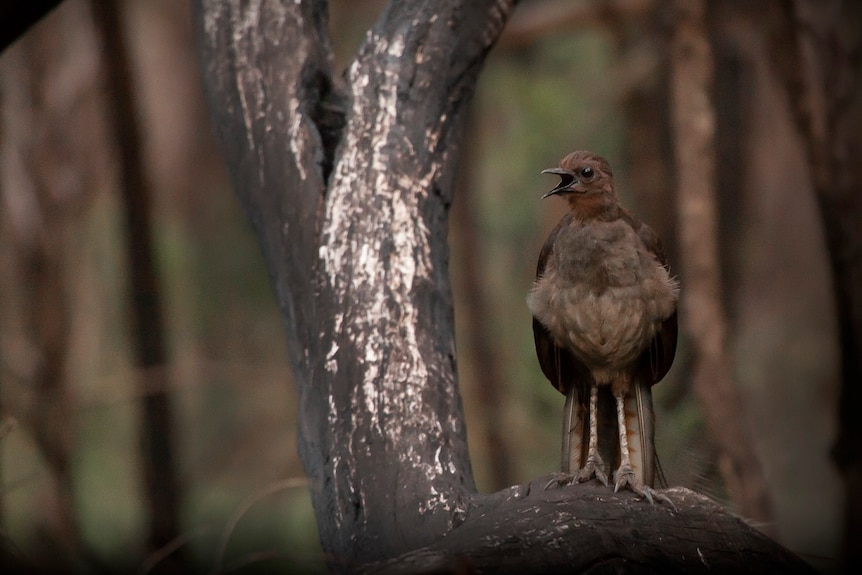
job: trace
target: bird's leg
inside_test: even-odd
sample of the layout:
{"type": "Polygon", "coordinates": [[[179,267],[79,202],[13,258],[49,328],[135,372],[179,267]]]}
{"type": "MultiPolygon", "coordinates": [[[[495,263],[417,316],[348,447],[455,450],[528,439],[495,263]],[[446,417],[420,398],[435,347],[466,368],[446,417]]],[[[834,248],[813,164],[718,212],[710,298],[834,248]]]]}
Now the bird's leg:
{"type": "Polygon", "coordinates": [[[631,465],[630,453],[629,452],[627,428],[625,418],[624,392],[615,390],[614,393],[617,414],[620,452],[620,465],[615,474],[615,491],[626,485],[633,485],[638,482],[631,465]]]}
{"type": "Polygon", "coordinates": [[[606,472],[604,470],[604,463],[599,453],[598,446],[598,427],[597,423],[598,415],[598,385],[592,382],[590,390],[589,415],[590,416],[589,427],[589,436],[587,457],[583,468],[577,473],[577,482],[589,481],[593,476],[600,480],[604,485],[608,486],[608,480],[606,472]]]}
{"type": "Polygon", "coordinates": [[[614,475],[615,487],[613,491],[617,492],[622,488],[627,487],[632,491],[642,496],[652,503],[656,500],[663,501],[675,508],[670,499],[641,482],[637,477],[632,467],[628,444],[628,436],[625,418],[625,392],[615,389],[613,393],[616,403],[619,436],[620,454],[620,464],[614,475]]]}

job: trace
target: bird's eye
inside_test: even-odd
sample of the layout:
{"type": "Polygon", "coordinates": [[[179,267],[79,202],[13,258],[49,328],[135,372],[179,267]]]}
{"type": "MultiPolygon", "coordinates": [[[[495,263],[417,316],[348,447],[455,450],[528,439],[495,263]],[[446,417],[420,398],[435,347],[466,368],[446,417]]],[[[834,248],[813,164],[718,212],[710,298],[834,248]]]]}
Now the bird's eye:
{"type": "Polygon", "coordinates": [[[580,175],[583,179],[588,180],[593,178],[595,174],[594,170],[591,167],[588,166],[584,167],[580,170],[580,175]]]}

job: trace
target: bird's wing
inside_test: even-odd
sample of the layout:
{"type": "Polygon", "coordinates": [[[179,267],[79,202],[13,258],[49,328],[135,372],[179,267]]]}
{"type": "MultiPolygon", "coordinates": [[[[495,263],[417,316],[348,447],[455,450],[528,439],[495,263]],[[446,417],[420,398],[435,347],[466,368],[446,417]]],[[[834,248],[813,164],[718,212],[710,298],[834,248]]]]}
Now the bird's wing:
{"type": "MultiPolygon", "coordinates": [[[[653,385],[663,379],[669,370],[674,360],[677,345],[678,331],[678,323],[677,312],[676,310],[662,322],[661,328],[642,355],[639,361],[638,378],[653,385]]],[[[669,266],[659,236],[649,227],[628,211],[624,211],[624,217],[632,226],[641,241],[648,251],[655,256],[656,260],[670,272],[669,266]]]]}
{"type": "MultiPolygon", "coordinates": [[[[587,391],[588,371],[585,366],[566,349],[556,345],[551,335],[541,322],[534,317],[533,322],[534,341],[538,360],[544,374],[554,387],[566,396],[563,420],[562,447],[562,471],[575,473],[586,458],[587,434],[589,429],[588,412],[585,405],[588,397],[587,391]]],[[[570,224],[572,214],[566,214],[548,237],[539,254],[536,276],[537,280],[543,276],[548,266],[554,266],[553,246],[557,235],[562,228],[570,224]]]]}
{"type": "MultiPolygon", "coordinates": [[[[550,333],[538,319],[533,317],[533,326],[534,340],[537,357],[541,368],[544,374],[554,387],[562,393],[566,394],[570,386],[577,382],[584,382],[584,376],[589,373],[583,364],[578,360],[566,349],[556,345],[550,333]]],[[[569,224],[572,218],[572,214],[566,214],[549,235],[539,254],[536,276],[537,281],[544,275],[549,266],[555,266],[553,251],[555,240],[560,230],[569,224]]]]}

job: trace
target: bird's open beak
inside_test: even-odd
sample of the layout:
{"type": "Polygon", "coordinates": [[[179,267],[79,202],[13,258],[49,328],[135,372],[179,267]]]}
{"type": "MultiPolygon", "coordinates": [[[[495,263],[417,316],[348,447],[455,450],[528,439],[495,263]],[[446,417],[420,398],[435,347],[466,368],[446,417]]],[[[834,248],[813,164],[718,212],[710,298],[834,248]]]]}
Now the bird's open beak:
{"type": "Polygon", "coordinates": [[[570,172],[561,168],[552,168],[541,171],[542,174],[553,174],[558,175],[561,179],[557,186],[542,196],[542,199],[571,190],[571,189],[578,181],[574,175],[570,172]]]}

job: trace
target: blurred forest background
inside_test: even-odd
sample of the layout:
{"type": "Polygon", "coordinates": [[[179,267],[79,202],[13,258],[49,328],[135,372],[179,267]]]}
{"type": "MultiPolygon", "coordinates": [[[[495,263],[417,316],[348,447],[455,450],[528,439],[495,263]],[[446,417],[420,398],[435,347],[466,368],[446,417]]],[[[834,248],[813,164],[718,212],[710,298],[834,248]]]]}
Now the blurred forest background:
{"type": "MultiPolygon", "coordinates": [[[[296,449],[295,396],[279,313],[262,257],[228,182],[208,124],[193,42],[189,3],[172,0],[125,0],[118,3],[140,130],[142,173],[150,191],[155,307],[144,313],[131,304],[130,269],[146,249],[129,239],[130,204],[121,193],[122,137],[111,102],[116,96],[102,42],[109,37],[101,1],[67,0],[0,56],[0,470],[0,524],[11,545],[30,560],[52,558],[82,569],[118,565],[147,572],[175,550],[207,567],[235,570],[295,566],[324,571],[314,520],[296,449]],[[140,446],[155,412],[169,436],[176,473],[164,542],[155,539],[140,446]],[[164,330],[149,361],[142,361],[135,325],[164,330]]],[[[525,303],[540,245],[565,208],[562,202],[538,199],[554,182],[538,174],[575,149],[590,149],[609,157],[623,201],[661,233],[673,270],[680,269],[669,104],[669,40],[673,23],[662,3],[647,0],[585,1],[523,1],[485,67],[473,105],[450,228],[460,378],[474,472],[483,493],[528,480],[558,467],[562,397],[544,380],[534,355],[530,315],[525,303]]],[[[745,429],[766,483],[767,503],[751,518],[769,534],[825,571],[834,567],[842,535],[844,493],[829,451],[835,439],[839,380],[837,335],[823,232],[805,156],[782,84],[772,71],[769,38],[758,21],[771,2],[710,1],[708,20],[715,70],[720,260],[727,366],[742,405],[733,424],[745,429]]],[[[683,333],[674,370],[656,389],[658,448],[667,482],[704,492],[744,516],[749,512],[725,479],[721,456],[690,382],[690,339],[683,333]]],[[[338,70],[344,67],[385,4],[380,0],[330,0],[331,27],[338,70]]]]}

